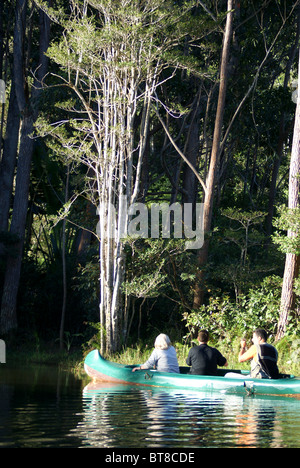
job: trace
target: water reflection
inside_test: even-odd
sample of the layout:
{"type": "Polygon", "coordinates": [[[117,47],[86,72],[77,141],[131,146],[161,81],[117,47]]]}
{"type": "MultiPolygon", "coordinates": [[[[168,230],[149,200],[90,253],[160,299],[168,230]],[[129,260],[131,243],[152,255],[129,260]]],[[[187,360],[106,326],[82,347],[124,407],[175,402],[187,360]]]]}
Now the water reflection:
{"type": "Polygon", "coordinates": [[[123,385],[95,384],[82,381],[70,373],[46,366],[27,369],[12,369],[0,366],[0,447],[23,448],[65,447],[104,448],[146,448],[150,449],[167,448],[194,449],[200,447],[282,447],[295,448],[299,446],[300,434],[300,401],[294,398],[247,397],[213,393],[205,393],[123,385]]]}
{"type": "Polygon", "coordinates": [[[34,366],[27,368],[10,368],[6,366],[0,366],[0,448],[18,448],[71,447],[81,445],[77,439],[70,440],[67,435],[78,422],[78,415],[82,409],[82,383],[70,373],[61,370],[53,366],[34,366]]]}
{"type": "Polygon", "coordinates": [[[298,400],[285,398],[250,397],[216,394],[206,394],[198,392],[169,390],[121,385],[95,384],[91,383],[83,390],[83,418],[73,432],[82,438],[82,446],[114,448],[129,447],[139,448],[174,447],[188,448],[207,447],[274,447],[297,446],[295,433],[300,434],[300,408],[298,400]],[[293,426],[294,436],[291,437],[290,428],[285,419],[289,417],[293,426]]]}

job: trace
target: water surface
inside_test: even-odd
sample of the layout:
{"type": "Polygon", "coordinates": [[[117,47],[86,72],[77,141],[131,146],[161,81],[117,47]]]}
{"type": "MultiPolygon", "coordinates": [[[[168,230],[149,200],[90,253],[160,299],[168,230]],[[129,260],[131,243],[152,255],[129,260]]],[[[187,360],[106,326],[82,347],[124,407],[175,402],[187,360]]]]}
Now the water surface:
{"type": "Polygon", "coordinates": [[[84,380],[77,378],[71,373],[59,370],[54,367],[41,367],[11,369],[1,364],[0,369],[0,448],[52,448],[56,447],[73,448],[96,448],[117,449],[144,448],[156,450],[160,448],[169,449],[228,448],[298,448],[300,444],[300,402],[297,398],[252,397],[169,390],[124,385],[92,384],[88,379],[84,380]]]}

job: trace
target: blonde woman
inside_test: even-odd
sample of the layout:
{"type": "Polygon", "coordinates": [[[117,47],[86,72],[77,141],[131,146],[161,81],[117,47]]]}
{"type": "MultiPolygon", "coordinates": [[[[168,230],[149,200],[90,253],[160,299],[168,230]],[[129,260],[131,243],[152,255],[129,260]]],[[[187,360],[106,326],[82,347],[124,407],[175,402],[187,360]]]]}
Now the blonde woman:
{"type": "Polygon", "coordinates": [[[179,373],[179,367],[175,348],[172,345],[170,340],[168,336],[164,334],[157,335],[154,345],[155,348],[147,361],[139,367],[133,368],[133,372],[137,370],[154,368],[154,366],[157,371],[164,372],[179,373]]]}

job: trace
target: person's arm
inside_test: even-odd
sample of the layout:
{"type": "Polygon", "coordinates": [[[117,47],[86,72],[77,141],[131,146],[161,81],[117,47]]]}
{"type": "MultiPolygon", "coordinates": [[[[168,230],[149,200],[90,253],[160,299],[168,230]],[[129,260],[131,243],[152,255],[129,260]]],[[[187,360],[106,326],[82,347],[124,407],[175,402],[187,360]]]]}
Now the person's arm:
{"type": "Polygon", "coordinates": [[[135,372],[137,370],[146,369],[148,368],[144,366],[146,365],[141,365],[141,366],[133,368],[132,371],[133,372],[135,372]]]}
{"type": "Polygon", "coordinates": [[[240,344],[241,348],[240,349],[238,358],[239,362],[244,362],[240,360],[245,353],[247,348],[246,340],[242,339],[240,344]]]}
{"type": "Polygon", "coordinates": [[[186,364],[191,367],[192,365],[192,358],[191,360],[192,356],[192,352],[193,348],[192,347],[189,351],[188,356],[186,360],[186,364]]]}
{"type": "Polygon", "coordinates": [[[222,355],[220,351],[216,349],[217,355],[217,365],[221,367],[227,367],[228,365],[227,359],[222,355]]]}
{"type": "Polygon", "coordinates": [[[241,348],[239,353],[238,360],[240,363],[243,362],[245,362],[251,359],[253,359],[256,353],[256,349],[255,345],[253,345],[247,350],[246,346],[246,342],[247,341],[243,340],[241,342],[241,348]]]}
{"type": "Polygon", "coordinates": [[[139,367],[136,367],[132,369],[132,372],[134,372],[137,370],[143,369],[147,369],[151,368],[155,366],[157,361],[157,357],[156,350],[154,349],[151,355],[147,361],[139,367]]]}

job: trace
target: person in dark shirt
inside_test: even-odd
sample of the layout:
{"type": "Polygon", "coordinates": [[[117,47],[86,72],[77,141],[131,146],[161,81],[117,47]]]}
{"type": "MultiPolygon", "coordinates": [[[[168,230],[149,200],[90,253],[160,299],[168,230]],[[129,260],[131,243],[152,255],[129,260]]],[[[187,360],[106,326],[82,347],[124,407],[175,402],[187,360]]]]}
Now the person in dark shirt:
{"type": "Polygon", "coordinates": [[[199,346],[195,346],[190,349],[186,362],[189,367],[191,365],[190,374],[199,375],[217,375],[217,366],[227,366],[227,359],[215,348],[208,346],[209,337],[209,333],[205,330],[199,332],[198,337],[199,346]]]}

